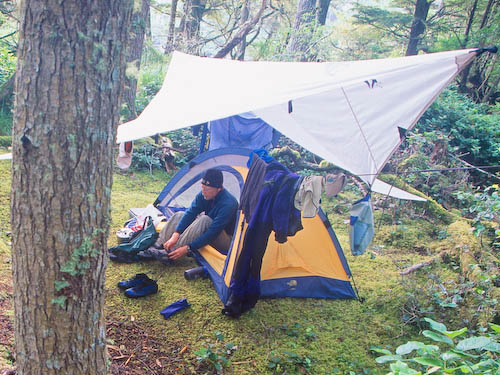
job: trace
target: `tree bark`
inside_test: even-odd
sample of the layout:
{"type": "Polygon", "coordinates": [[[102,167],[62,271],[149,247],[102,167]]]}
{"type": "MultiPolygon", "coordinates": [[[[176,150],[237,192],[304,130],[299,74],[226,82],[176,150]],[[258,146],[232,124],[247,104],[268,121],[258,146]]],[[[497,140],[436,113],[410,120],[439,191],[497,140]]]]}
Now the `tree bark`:
{"type": "Polygon", "coordinates": [[[298,6],[295,18],[292,35],[288,44],[287,49],[288,54],[293,57],[298,56],[300,61],[307,61],[311,59],[307,52],[310,46],[312,34],[314,33],[316,16],[316,0],[300,0],[298,6]]]}
{"type": "MultiPolygon", "coordinates": [[[[243,27],[248,20],[249,16],[250,0],[245,0],[244,5],[243,3],[242,10],[240,20],[240,25],[243,27]]],[[[243,61],[245,56],[246,48],[247,44],[246,43],[246,35],[244,35],[241,41],[238,46],[237,56],[237,60],[239,60],[243,61]]]]}
{"type": "Polygon", "coordinates": [[[174,48],[172,47],[174,46],[175,26],[178,0],[172,0],[171,5],[171,10],[170,14],[169,27],[167,41],[167,45],[165,48],[165,54],[169,54],[174,48]]]}
{"type": "Polygon", "coordinates": [[[406,56],[417,55],[418,51],[418,45],[421,39],[421,36],[424,32],[426,27],[425,24],[427,18],[430,5],[432,1],[422,0],[417,0],[412,24],[410,32],[410,36],[406,52],[406,56]]]}
{"type": "Polygon", "coordinates": [[[134,8],[131,20],[131,29],[129,37],[129,42],[127,46],[127,55],[126,59],[127,63],[127,69],[125,79],[124,101],[128,109],[128,116],[127,120],[131,120],[136,118],[137,114],[135,102],[140,68],[143,48],[147,22],[150,10],[150,0],[135,0],[141,5],[134,8]]]}
{"type": "Polygon", "coordinates": [[[318,1],[317,10],[317,20],[319,24],[324,26],[325,25],[328,12],[331,1],[332,0],[316,0],[318,1]]]}
{"type": "Polygon", "coordinates": [[[113,148],[120,111],[120,104],[125,68],[125,48],[133,1],[118,0],[33,0],[20,2],[21,21],[14,116],[11,210],[16,354],[17,375],[81,374],[86,375],[107,373],[103,290],[107,258],[106,251],[110,217],[109,213],[112,178],[113,148]]]}
{"type": "Polygon", "coordinates": [[[466,48],[469,38],[472,25],[477,7],[478,0],[474,0],[474,2],[470,11],[466,27],[464,34],[464,40],[462,48],[466,48]]]}
{"type": "Polygon", "coordinates": [[[186,50],[193,53],[197,52],[192,50],[192,46],[196,44],[197,39],[199,35],[201,21],[205,12],[206,0],[186,0],[184,4],[184,20],[185,21],[181,22],[186,45],[186,50]]]}
{"type": "Polygon", "coordinates": [[[136,119],[137,115],[136,107],[135,103],[137,87],[137,83],[139,75],[143,48],[150,8],[150,0],[134,0],[141,5],[134,8],[131,21],[131,31],[129,37],[129,42],[127,46],[127,68],[125,82],[124,100],[129,111],[128,120],[136,119]]]}
{"type": "Polygon", "coordinates": [[[486,26],[488,19],[488,18],[490,14],[491,8],[494,2],[494,0],[489,0],[486,8],[483,14],[483,15],[479,29],[481,29],[486,26]]]}

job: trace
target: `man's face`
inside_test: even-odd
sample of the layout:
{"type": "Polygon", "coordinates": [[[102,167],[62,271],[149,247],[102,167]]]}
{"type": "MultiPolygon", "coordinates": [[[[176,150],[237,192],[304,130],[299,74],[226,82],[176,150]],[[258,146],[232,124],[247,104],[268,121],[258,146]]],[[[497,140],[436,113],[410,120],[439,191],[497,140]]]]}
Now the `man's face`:
{"type": "Polygon", "coordinates": [[[204,185],[205,184],[201,184],[201,191],[203,196],[206,200],[210,200],[215,198],[218,193],[222,190],[222,188],[218,188],[204,185]]]}

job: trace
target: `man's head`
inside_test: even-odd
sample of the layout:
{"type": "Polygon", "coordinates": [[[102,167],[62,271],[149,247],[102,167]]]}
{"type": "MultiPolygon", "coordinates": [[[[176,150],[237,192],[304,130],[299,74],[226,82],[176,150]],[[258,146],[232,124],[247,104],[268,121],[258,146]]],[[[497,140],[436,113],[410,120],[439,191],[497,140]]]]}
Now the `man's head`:
{"type": "Polygon", "coordinates": [[[203,197],[208,200],[214,199],[217,195],[223,188],[223,176],[221,171],[216,169],[208,169],[205,173],[204,177],[202,178],[201,187],[203,197]]]}

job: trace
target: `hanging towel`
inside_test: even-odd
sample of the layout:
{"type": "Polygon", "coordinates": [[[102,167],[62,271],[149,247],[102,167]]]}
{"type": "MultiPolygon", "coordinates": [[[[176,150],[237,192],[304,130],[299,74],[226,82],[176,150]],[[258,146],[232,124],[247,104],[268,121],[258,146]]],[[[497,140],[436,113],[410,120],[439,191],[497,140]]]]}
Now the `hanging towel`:
{"type": "Polygon", "coordinates": [[[120,143],[119,148],[119,153],[117,157],[117,164],[120,169],[125,170],[129,168],[132,162],[133,142],[131,141],[129,142],[120,143]]]}
{"type": "Polygon", "coordinates": [[[374,235],[374,226],[372,209],[370,199],[370,194],[367,194],[364,198],[354,203],[350,211],[350,228],[349,232],[351,251],[354,256],[362,255],[370,243],[374,235]]]}
{"type": "Polygon", "coordinates": [[[302,211],[302,217],[306,218],[310,218],[314,217],[317,213],[319,209],[320,205],[321,193],[325,183],[323,176],[308,176],[304,177],[300,186],[297,192],[296,192],[294,204],[295,204],[295,208],[302,211]]]}
{"type": "Polygon", "coordinates": [[[188,304],[186,297],[171,304],[163,309],[160,313],[165,319],[167,319],[173,315],[186,308],[190,306],[189,302],[188,304]]]}

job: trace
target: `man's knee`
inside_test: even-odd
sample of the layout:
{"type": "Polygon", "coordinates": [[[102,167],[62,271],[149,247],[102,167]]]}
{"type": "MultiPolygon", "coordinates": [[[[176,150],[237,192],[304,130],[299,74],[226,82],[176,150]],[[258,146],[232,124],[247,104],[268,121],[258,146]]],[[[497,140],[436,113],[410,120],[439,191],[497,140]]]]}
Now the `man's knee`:
{"type": "Polygon", "coordinates": [[[200,215],[191,225],[195,226],[198,230],[203,232],[207,230],[209,230],[208,229],[212,223],[213,220],[207,215],[200,215]]]}

